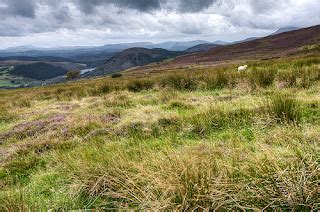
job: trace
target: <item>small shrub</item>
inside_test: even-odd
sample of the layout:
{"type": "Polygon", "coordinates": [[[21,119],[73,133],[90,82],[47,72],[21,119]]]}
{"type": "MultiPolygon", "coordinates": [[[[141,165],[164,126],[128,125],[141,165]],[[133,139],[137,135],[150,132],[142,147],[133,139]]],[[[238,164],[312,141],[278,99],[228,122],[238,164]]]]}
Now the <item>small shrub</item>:
{"type": "Polygon", "coordinates": [[[275,116],[278,121],[283,122],[283,121],[288,122],[295,122],[295,123],[300,121],[302,116],[300,107],[299,103],[296,99],[291,96],[287,94],[280,94],[273,96],[271,99],[271,105],[270,103],[268,107],[269,109],[271,114],[275,116]]]}
{"type": "Polygon", "coordinates": [[[192,106],[184,103],[185,102],[177,101],[171,101],[168,107],[170,108],[168,109],[192,109],[192,106]]]}
{"type": "Polygon", "coordinates": [[[111,78],[118,78],[122,77],[122,74],[118,73],[115,73],[111,75],[111,78]]]}
{"type": "Polygon", "coordinates": [[[111,89],[110,88],[108,85],[104,85],[102,86],[98,89],[102,92],[101,93],[105,94],[110,92],[111,89]]]}
{"type": "Polygon", "coordinates": [[[251,85],[254,87],[258,86],[264,88],[265,88],[272,85],[276,76],[277,71],[274,69],[262,69],[254,68],[250,76],[251,85]]]}
{"type": "Polygon", "coordinates": [[[135,92],[139,92],[143,90],[148,90],[153,88],[154,86],[154,82],[150,80],[134,80],[136,81],[132,81],[128,83],[127,87],[129,91],[135,92]]]}
{"type": "Polygon", "coordinates": [[[22,108],[25,107],[31,107],[31,101],[28,99],[21,99],[17,101],[14,103],[14,105],[22,108]]]}
{"type": "Polygon", "coordinates": [[[189,76],[177,75],[170,75],[172,76],[165,77],[165,78],[161,80],[160,85],[164,87],[170,87],[177,90],[195,90],[197,87],[197,81],[189,76]]]}
{"type": "Polygon", "coordinates": [[[108,93],[112,90],[111,89],[108,85],[101,85],[103,86],[93,88],[89,90],[89,94],[92,96],[97,96],[108,93]]]}
{"type": "Polygon", "coordinates": [[[204,81],[205,81],[207,85],[207,89],[222,89],[229,85],[230,77],[224,70],[217,70],[209,76],[204,76],[204,81]]]}
{"type": "Polygon", "coordinates": [[[72,80],[80,76],[80,71],[69,71],[67,74],[67,80],[72,80]]]}

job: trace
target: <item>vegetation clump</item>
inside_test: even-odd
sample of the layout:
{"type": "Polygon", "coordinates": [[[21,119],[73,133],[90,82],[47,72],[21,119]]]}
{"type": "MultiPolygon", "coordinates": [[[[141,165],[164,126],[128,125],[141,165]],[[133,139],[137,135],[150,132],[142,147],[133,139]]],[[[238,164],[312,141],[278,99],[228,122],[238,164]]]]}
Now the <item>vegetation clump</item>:
{"type": "Polygon", "coordinates": [[[122,77],[122,74],[118,73],[115,73],[111,75],[111,78],[118,78],[122,77]]]}
{"type": "Polygon", "coordinates": [[[171,75],[166,77],[161,80],[160,85],[164,87],[169,87],[178,90],[189,90],[191,91],[196,89],[197,87],[197,81],[191,76],[180,74],[174,74],[176,75],[171,75]]]}
{"type": "Polygon", "coordinates": [[[149,90],[153,88],[154,86],[154,82],[150,80],[135,80],[133,81],[128,83],[127,87],[129,91],[135,92],[139,92],[143,90],[149,90]]]}
{"type": "Polygon", "coordinates": [[[80,71],[70,71],[68,72],[67,73],[67,80],[72,80],[78,78],[80,75],[80,71]]]}
{"type": "Polygon", "coordinates": [[[277,72],[278,71],[272,68],[266,69],[262,69],[254,68],[251,73],[250,77],[251,83],[253,87],[260,87],[265,88],[272,85],[273,84],[276,77],[277,72]]]}
{"type": "Polygon", "coordinates": [[[299,102],[291,95],[287,94],[277,94],[271,98],[271,103],[269,106],[270,111],[275,117],[278,121],[292,122],[296,123],[300,121],[301,119],[301,111],[299,102]]]}

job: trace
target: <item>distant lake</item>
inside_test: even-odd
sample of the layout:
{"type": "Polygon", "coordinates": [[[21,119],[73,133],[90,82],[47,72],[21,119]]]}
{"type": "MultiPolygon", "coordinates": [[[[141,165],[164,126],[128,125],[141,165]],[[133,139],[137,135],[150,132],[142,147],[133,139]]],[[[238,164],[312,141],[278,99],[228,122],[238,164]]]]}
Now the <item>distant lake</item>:
{"type": "Polygon", "coordinates": [[[90,72],[96,69],[97,68],[89,68],[91,69],[87,69],[81,70],[81,75],[86,73],[89,72],[90,72]]]}

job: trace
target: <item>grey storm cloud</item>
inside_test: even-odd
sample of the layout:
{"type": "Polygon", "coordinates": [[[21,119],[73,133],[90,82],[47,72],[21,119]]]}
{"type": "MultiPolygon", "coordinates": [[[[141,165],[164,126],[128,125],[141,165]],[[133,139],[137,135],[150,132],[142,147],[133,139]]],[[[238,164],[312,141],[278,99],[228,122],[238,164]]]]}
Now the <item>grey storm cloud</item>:
{"type": "Polygon", "coordinates": [[[35,14],[36,6],[35,2],[32,0],[4,0],[5,6],[0,10],[3,14],[15,16],[19,16],[29,18],[35,18],[35,14]]]}
{"type": "Polygon", "coordinates": [[[163,9],[166,10],[175,10],[181,12],[198,12],[211,6],[217,0],[90,0],[92,1],[84,0],[76,0],[77,6],[84,12],[88,14],[92,14],[96,7],[103,6],[113,5],[116,7],[127,9],[133,9],[142,12],[147,12],[159,10],[163,9]],[[174,6],[168,6],[172,4],[174,6]]]}
{"type": "Polygon", "coordinates": [[[83,12],[91,14],[92,13],[93,13],[95,8],[99,6],[104,6],[113,5],[117,7],[130,9],[134,9],[143,12],[145,12],[153,10],[160,9],[160,0],[89,0],[91,1],[85,0],[76,0],[76,2],[75,2],[83,12]]]}
{"type": "Polygon", "coordinates": [[[214,3],[217,1],[215,0],[181,0],[179,3],[179,9],[183,12],[197,12],[205,9],[209,7],[214,3]]]}

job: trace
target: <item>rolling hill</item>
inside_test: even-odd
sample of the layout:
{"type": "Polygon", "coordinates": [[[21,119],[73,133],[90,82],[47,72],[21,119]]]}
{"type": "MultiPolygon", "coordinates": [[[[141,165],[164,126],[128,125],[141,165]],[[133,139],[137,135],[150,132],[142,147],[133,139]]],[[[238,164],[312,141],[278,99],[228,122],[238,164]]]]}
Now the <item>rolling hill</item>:
{"type": "Polygon", "coordinates": [[[107,60],[104,65],[95,70],[90,73],[90,76],[100,76],[105,75],[123,70],[134,67],[141,66],[156,62],[160,62],[170,58],[173,58],[181,55],[186,53],[181,52],[171,51],[159,48],[157,49],[135,48],[131,48],[124,51],[107,60]]]}
{"type": "Polygon", "coordinates": [[[302,51],[303,47],[311,45],[320,43],[320,24],[315,26],[311,27],[293,31],[272,35],[262,38],[246,42],[231,45],[221,46],[210,50],[206,52],[189,55],[182,56],[170,62],[168,65],[189,64],[193,63],[206,62],[212,62],[232,60],[251,59],[262,59],[274,57],[280,57],[289,55],[296,54],[302,51]]]}

